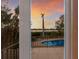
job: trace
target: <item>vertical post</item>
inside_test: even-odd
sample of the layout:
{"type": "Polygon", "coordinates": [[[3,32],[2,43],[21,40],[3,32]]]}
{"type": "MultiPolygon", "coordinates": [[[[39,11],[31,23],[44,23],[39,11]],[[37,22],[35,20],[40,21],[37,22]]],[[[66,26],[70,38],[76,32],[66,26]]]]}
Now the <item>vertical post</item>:
{"type": "Polygon", "coordinates": [[[31,59],[31,35],[30,24],[31,24],[30,20],[31,16],[30,18],[31,14],[30,11],[31,13],[30,4],[31,6],[30,0],[18,0],[20,1],[19,6],[20,15],[19,24],[19,33],[20,31],[19,40],[19,59],[31,59]]]}
{"type": "MultiPolygon", "coordinates": [[[[73,28],[72,27],[73,31],[73,35],[72,38],[73,36],[72,42],[73,40],[72,45],[73,43],[72,47],[73,45],[72,50],[73,52],[72,59],[78,59],[78,0],[73,0],[73,26],[72,24],[73,28]]],[[[71,18],[71,20],[72,20],[72,19],[71,18]]]]}
{"type": "Polygon", "coordinates": [[[65,45],[64,48],[65,46],[65,51],[64,58],[67,59],[71,59],[71,0],[65,0],[66,5],[65,8],[65,12],[66,10],[65,15],[65,32],[64,30],[65,34],[64,37],[65,35],[65,43],[64,41],[65,45]]]}
{"type": "Polygon", "coordinates": [[[43,28],[42,34],[44,38],[44,14],[43,13],[41,14],[42,20],[42,30],[43,28]]]}

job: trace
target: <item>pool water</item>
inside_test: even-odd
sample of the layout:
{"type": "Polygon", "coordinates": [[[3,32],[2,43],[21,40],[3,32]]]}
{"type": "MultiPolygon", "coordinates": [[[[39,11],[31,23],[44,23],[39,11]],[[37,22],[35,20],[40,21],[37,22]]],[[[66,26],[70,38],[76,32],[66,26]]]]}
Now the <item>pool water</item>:
{"type": "Polygon", "coordinates": [[[46,41],[40,42],[44,45],[42,46],[64,46],[64,40],[53,40],[51,41],[46,41]]]}

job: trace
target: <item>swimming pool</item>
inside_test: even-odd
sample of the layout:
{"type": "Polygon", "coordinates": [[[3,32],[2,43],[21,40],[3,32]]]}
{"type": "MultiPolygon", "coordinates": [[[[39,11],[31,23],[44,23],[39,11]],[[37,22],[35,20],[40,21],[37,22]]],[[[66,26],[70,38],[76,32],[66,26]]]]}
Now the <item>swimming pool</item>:
{"type": "Polygon", "coordinates": [[[64,40],[52,40],[48,41],[49,40],[41,42],[43,46],[64,46],[64,40]]]}

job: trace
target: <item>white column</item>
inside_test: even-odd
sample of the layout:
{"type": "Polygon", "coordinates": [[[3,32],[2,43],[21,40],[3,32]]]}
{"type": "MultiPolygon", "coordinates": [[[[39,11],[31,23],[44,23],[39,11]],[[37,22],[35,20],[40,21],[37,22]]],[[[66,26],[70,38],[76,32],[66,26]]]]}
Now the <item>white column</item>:
{"type": "Polygon", "coordinates": [[[31,6],[30,0],[20,0],[20,5],[19,3],[20,10],[19,8],[20,12],[20,19],[19,26],[20,24],[19,32],[20,30],[19,35],[20,33],[19,40],[19,59],[30,59],[31,57],[30,50],[31,52],[31,32],[30,27],[31,29],[30,25],[31,27],[31,21],[30,23],[31,17],[30,18],[31,14],[30,16],[31,9],[30,4],[31,6]]]}
{"type": "Polygon", "coordinates": [[[65,32],[64,39],[65,37],[64,43],[65,41],[65,54],[64,52],[65,56],[64,54],[65,59],[71,59],[71,0],[64,0],[65,2],[65,19],[64,17],[65,21],[65,28],[64,26],[65,31],[64,34],[65,32]]]}

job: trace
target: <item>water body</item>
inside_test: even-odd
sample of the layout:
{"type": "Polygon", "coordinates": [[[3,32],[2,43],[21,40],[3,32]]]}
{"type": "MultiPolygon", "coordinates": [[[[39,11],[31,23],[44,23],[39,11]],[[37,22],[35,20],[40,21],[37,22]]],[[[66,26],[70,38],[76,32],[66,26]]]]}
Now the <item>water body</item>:
{"type": "Polygon", "coordinates": [[[46,41],[40,42],[44,45],[42,46],[64,46],[64,40],[52,40],[50,41],[46,41]]]}

